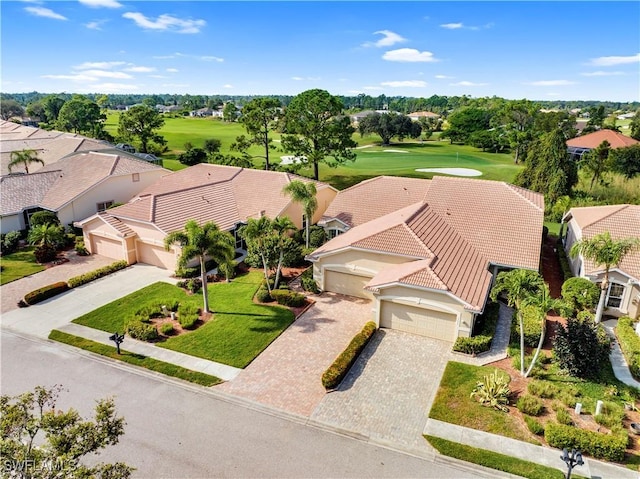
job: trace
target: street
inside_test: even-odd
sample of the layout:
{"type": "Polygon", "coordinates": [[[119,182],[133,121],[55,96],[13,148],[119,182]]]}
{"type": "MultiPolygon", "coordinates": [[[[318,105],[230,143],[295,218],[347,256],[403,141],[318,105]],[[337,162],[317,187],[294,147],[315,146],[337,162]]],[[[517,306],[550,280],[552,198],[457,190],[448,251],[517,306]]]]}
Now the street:
{"type": "Polygon", "coordinates": [[[31,390],[37,385],[49,387],[60,383],[64,388],[57,405],[58,409],[76,408],[84,417],[90,417],[96,400],[109,396],[115,397],[118,414],[124,416],[127,424],[119,445],[107,448],[96,460],[108,462],[122,461],[137,468],[135,478],[285,477],[385,477],[464,478],[487,477],[453,466],[411,456],[355,439],[272,414],[268,410],[225,400],[203,388],[187,385],[101,359],[62,345],[24,338],[2,330],[1,342],[1,394],[14,395],[31,390]]]}

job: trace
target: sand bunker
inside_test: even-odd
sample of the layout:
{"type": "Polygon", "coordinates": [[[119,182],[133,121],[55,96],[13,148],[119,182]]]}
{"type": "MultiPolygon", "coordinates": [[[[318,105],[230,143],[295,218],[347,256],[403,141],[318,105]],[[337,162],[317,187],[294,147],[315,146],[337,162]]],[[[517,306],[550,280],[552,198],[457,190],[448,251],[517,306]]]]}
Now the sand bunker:
{"type": "Polygon", "coordinates": [[[304,157],[290,156],[281,156],[281,165],[288,165],[301,163],[302,159],[304,159],[304,157]]]}
{"type": "Polygon", "coordinates": [[[418,172],[423,172],[442,173],[457,176],[469,177],[480,176],[482,175],[482,172],[474,169],[462,168],[422,168],[414,170],[418,172]]]}
{"type": "Polygon", "coordinates": [[[386,149],[388,150],[383,150],[384,152],[399,153],[407,153],[409,152],[404,150],[390,149],[386,149]]]}

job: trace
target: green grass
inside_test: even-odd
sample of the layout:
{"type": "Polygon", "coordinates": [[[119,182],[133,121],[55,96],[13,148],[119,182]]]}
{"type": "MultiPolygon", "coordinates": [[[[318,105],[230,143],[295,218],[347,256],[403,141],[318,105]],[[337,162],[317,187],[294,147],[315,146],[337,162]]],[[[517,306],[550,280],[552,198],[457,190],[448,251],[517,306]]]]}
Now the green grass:
{"type": "Polygon", "coordinates": [[[429,417],[442,421],[530,442],[530,435],[516,419],[507,413],[484,406],[469,396],[478,381],[482,381],[484,376],[493,372],[495,368],[474,366],[451,361],[446,366],[437,394],[430,412],[429,417]]]}
{"type": "MultiPolygon", "coordinates": [[[[563,479],[565,476],[561,470],[541,465],[491,451],[461,444],[433,436],[425,435],[430,444],[442,454],[448,456],[468,462],[480,465],[526,478],[537,479],[543,478],[548,479],[563,479]]],[[[581,477],[577,475],[571,475],[577,479],[581,477]]]]}
{"type": "MultiPolygon", "coordinates": [[[[158,346],[236,367],[244,368],[294,321],[293,313],[285,307],[259,305],[252,302],[252,298],[263,276],[258,270],[236,278],[230,283],[216,283],[208,286],[210,307],[214,313],[214,318],[195,330],[156,344],[158,346]]],[[[162,304],[174,300],[183,304],[190,303],[202,308],[202,294],[188,295],[181,289],[168,283],[158,282],[75,319],[75,323],[110,332],[123,331],[125,320],[146,304],[162,304]]]]}
{"type": "Polygon", "coordinates": [[[0,265],[2,268],[0,275],[0,285],[8,283],[36,273],[45,270],[44,266],[36,262],[35,257],[33,253],[34,247],[28,247],[14,253],[0,257],[0,265]]]}
{"type": "Polygon", "coordinates": [[[218,384],[222,382],[219,378],[203,373],[191,370],[172,364],[164,362],[138,354],[122,350],[120,355],[117,354],[116,348],[62,332],[54,329],[49,335],[49,339],[83,349],[90,352],[121,361],[167,375],[208,387],[218,384]]]}
{"type": "Polygon", "coordinates": [[[551,235],[558,237],[560,232],[561,223],[558,223],[549,221],[545,221],[544,224],[548,229],[548,234],[551,235]]]}

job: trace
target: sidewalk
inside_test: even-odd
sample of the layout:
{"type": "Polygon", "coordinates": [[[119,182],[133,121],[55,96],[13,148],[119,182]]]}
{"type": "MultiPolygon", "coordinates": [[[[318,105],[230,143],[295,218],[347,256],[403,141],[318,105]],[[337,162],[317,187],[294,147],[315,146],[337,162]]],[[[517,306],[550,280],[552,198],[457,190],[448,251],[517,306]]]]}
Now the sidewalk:
{"type": "Polygon", "coordinates": [[[622,382],[630,386],[640,389],[640,382],[633,378],[630,372],[626,361],[618,343],[614,332],[614,328],[617,324],[617,320],[608,320],[601,323],[608,335],[613,339],[612,344],[612,348],[610,354],[610,359],[615,377],[622,382]]]}
{"type": "MultiPolygon", "coordinates": [[[[521,441],[436,420],[429,418],[427,422],[423,433],[474,447],[492,451],[550,467],[566,472],[566,465],[561,459],[562,451],[553,448],[536,445],[521,441]]],[[[576,466],[573,473],[586,477],[609,479],[636,479],[640,477],[639,473],[618,465],[606,463],[585,457],[583,466],[576,466]]]]}

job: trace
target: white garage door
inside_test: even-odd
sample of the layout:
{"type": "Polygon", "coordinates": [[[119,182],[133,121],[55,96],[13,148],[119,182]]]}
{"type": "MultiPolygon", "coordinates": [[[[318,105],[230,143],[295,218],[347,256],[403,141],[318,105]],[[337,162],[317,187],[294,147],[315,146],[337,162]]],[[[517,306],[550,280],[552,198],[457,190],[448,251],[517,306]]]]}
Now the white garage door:
{"type": "Polygon", "coordinates": [[[325,270],[324,275],[324,290],[367,299],[373,299],[373,294],[363,289],[364,287],[371,279],[370,277],[361,276],[334,271],[325,270]]]}
{"type": "Polygon", "coordinates": [[[456,337],[456,315],[429,309],[425,309],[389,301],[381,301],[380,322],[380,326],[383,327],[448,341],[454,341],[456,337]]]}
{"type": "Polygon", "coordinates": [[[95,235],[91,235],[92,247],[92,253],[119,260],[125,259],[123,252],[123,246],[120,241],[95,235]]]}
{"type": "Polygon", "coordinates": [[[175,269],[175,254],[173,250],[167,251],[162,247],[137,241],[137,262],[149,264],[163,268],[172,270],[175,269]]]}

